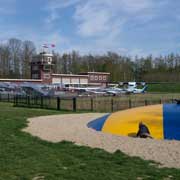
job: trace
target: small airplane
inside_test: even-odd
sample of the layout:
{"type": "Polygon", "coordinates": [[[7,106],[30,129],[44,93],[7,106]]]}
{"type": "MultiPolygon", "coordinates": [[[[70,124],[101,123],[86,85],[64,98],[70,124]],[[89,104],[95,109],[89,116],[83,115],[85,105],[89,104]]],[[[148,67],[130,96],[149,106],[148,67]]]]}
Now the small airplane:
{"type": "Polygon", "coordinates": [[[27,94],[31,95],[33,94],[47,96],[53,96],[55,90],[54,90],[53,86],[44,84],[36,84],[27,82],[23,82],[25,83],[20,84],[20,86],[26,93],[27,94]]]}
{"type": "Polygon", "coordinates": [[[148,86],[147,86],[145,82],[127,82],[123,83],[121,82],[118,84],[123,85],[127,85],[127,88],[123,90],[127,93],[125,94],[132,94],[130,93],[134,94],[137,94],[144,93],[146,90],[148,86]],[[141,89],[137,88],[137,85],[140,85],[144,87],[141,89]]]}
{"type": "Polygon", "coordinates": [[[0,82],[0,90],[2,94],[18,94],[16,95],[20,94],[18,95],[24,94],[24,92],[21,87],[17,84],[16,83],[4,82],[0,82]]]}
{"type": "Polygon", "coordinates": [[[119,84],[118,84],[113,87],[106,88],[98,87],[71,87],[71,86],[66,89],[76,91],[80,93],[86,93],[100,95],[112,95],[114,96],[123,94],[127,94],[134,93],[132,94],[144,93],[147,88],[147,86],[145,86],[141,89],[138,89],[137,86],[136,82],[129,82],[127,88],[118,88],[119,84]]]}
{"type": "Polygon", "coordinates": [[[69,87],[66,89],[71,90],[78,91],[79,92],[83,92],[96,91],[102,88],[100,87],[69,87]]]}
{"type": "Polygon", "coordinates": [[[103,95],[107,94],[106,90],[104,89],[98,89],[96,90],[87,90],[88,93],[93,94],[99,95],[103,95]]]}
{"type": "Polygon", "coordinates": [[[136,94],[145,93],[146,89],[147,91],[148,86],[147,85],[145,86],[141,89],[135,88],[130,88],[126,90],[128,92],[126,93],[131,93],[136,94]]]}
{"type": "Polygon", "coordinates": [[[126,92],[127,91],[121,88],[113,87],[111,88],[107,88],[106,91],[107,95],[108,94],[116,96],[115,95],[125,94],[126,92]]]}

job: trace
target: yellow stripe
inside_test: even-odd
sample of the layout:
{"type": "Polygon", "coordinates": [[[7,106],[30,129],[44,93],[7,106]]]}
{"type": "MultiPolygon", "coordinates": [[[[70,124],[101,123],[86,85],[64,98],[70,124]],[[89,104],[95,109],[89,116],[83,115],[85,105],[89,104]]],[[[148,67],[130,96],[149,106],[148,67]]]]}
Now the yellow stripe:
{"type": "Polygon", "coordinates": [[[163,109],[162,105],[152,105],[150,106],[140,107],[122,111],[117,112],[112,114],[107,120],[103,127],[102,131],[105,132],[119,135],[132,136],[136,134],[138,130],[138,126],[140,121],[147,125],[149,129],[152,136],[157,139],[163,139],[163,109]]]}

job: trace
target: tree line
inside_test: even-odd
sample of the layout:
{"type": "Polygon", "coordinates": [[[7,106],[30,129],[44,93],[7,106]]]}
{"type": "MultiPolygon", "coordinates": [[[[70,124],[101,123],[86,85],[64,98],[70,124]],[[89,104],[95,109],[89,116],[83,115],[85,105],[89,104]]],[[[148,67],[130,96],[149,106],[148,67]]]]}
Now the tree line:
{"type": "MultiPolygon", "coordinates": [[[[55,73],[68,73],[77,74],[81,72],[89,72],[93,71],[106,72],[111,72],[110,80],[111,82],[124,81],[136,81],[159,82],[180,82],[180,54],[171,54],[164,56],[153,57],[152,55],[145,57],[137,57],[139,56],[132,57],[118,54],[114,52],[108,52],[102,55],[96,55],[92,54],[84,55],[79,54],[76,50],[69,53],[65,53],[61,54],[57,52],[53,52],[54,56],[54,64],[53,69],[55,73]]],[[[5,43],[0,43],[0,78],[30,78],[30,63],[33,56],[37,54],[36,48],[33,42],[28,40],[24,41],[15,38],[11,38],[5,43]]]]}
{"type": "Polygon", "coordinates": [[[91,55],[93,54],[85,55],[81,55],[75,51],[70,52],[72,53],[64,54],[54,53],[55,57],[54,61],[55,65],[54,71],[57,73],[70,73],[89,72],[93,71],[106,72],[111,72],[110,80],[111,82],[124,81],[136,81],[157,82],[180,82],[180,55],[172,53],[166,56],[153,57],[152,55],[145,57],[132,57],[120,55],[116,53],[112,52],[108,52],[103,55],[91,55]]]}
{"type": "Polygon", "coordinates": [[[30,78],[30,62],[32,59],[33,55],[37,54],[36,53],[36,49],[34,43],[30,41],[22,41],[18,39],[12,38],[8,40],[8,42],[0,44],[0,77],[3,78],[30,78]]]}

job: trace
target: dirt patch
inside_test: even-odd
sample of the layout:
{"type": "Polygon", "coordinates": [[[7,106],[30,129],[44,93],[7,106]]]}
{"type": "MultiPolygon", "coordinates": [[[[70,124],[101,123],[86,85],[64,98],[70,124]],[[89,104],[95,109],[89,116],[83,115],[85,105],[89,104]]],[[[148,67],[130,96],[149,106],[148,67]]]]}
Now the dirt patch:
{"type": "Polygon", "coordinates": [[[23,131],[31,133],[32,135],[40,137],[42,139],[53,142],[59,142],[63,140],[70,141],[75,143],[79,145],[83,145],[91,147],[101,148],[107,151],[112,153],[116,151],[116,150],[120,150],[125,153],[131,156],[137,156],[142,158],[146,160],[153,160],[161,164],[165,167],[169,167],[180,168],[180,141],[171,140],[173,141],[164,140],[143,139],[118,136],[97,131],[87,127],[87,123],[99,117],[101,117],[106,114],[98,113],[88,113],[86,114],[72,114],[47,116],[28,119],[28,127],[23,130],[23,131]]]}

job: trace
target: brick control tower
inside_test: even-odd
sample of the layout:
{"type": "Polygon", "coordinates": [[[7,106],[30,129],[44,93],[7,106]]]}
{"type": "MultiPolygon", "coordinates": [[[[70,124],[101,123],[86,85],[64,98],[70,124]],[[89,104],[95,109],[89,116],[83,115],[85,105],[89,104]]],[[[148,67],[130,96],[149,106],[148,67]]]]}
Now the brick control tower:
{"type": "Polygon", "coordinates": [[[31,64],[31,79],[41,79],[43,83],[51,83],[52,81],[52,75],[53,71],[52,73],[53,61],[53,54],[48,53],[44,52],[41,52],[41,53],[33,57],[31,64]]]}

